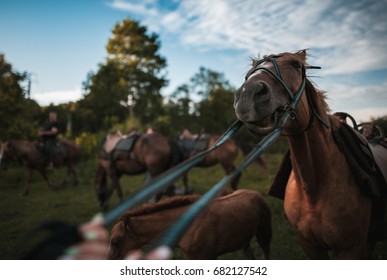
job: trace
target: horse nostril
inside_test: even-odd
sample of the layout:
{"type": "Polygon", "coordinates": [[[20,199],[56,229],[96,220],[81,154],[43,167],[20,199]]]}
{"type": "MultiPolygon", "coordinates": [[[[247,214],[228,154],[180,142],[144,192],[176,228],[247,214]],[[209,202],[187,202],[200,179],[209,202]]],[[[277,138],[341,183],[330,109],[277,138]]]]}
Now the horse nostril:
{"type": "Polygon", "coordinates": [[[270,92],[268,87],[265,83],[261,82],[257,82],[254,87],[254,100],[257,101],[261,102],[270,100],[270,92]]]}
{"type": "Polygon", "coordinates": [[[261,82],[257,82],[255,86],[255,92],[258,94],[265,94],[267,91],[267,87],[265,83],[261,82]]]}

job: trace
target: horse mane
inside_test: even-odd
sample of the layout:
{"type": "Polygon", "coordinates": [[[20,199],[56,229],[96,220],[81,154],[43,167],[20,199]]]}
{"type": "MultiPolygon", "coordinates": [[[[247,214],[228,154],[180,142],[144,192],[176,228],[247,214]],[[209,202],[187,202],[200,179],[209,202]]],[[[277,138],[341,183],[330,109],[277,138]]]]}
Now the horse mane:
{"type": "Polygon", "coordinates": [[[156,203],[147,203],[137,208],[126,212],[121,216],[120,220],[125,220],[129,218],[139,216],[146,215],[154,213],[161,211],[172,209],[184,206],[189,205],[197,201],[201,197],[197,195],[186,195],[184,196],[177,196],[165,199],[156,203]]]}
{"type": "Polygon", "coordinates": [[[320,89],[308,78],[306,78],[306,93],[310,98],[310,99],[313,104],[310,104],[310,106],[314,106],[317,112],[320,116],[323,115],[330,114],[330,109],[327,103],[326,91],[320,89]]]}

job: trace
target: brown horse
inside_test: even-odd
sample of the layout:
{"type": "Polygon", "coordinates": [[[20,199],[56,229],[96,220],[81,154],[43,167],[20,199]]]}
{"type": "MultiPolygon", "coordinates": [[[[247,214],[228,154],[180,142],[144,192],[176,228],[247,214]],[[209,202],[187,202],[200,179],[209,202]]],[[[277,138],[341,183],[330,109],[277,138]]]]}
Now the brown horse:
{"type": "MultiPolygon", "coordinates": [[[[157,132],[146,134],[134,135],[131,148],[126,150],[122,149],[117,149],[116,145],[123,139],[130,139],[119,132],[115,132],[107,136],[99,155],[97,170],[95,180],[96,193],[101,209],[105,210],[108,206],[108,200],[115,189],[119,198],[123,200],[123,193],[119,181],[120,177],[125,174],[130,175],[135,175],[147,172],[149,180],[182,161],[182,156],[176,143],[165,136],[157,132]],[[108,178],[110,178],[112,183],[112,188],[108,187],[108,178]]],[[[170,186],[168,194],[173,194],[174,186],[170,186]]],[[[154,199],[159,200],[162,195],[161,193],[154,199]]]]}
{"type": "MultiPolygon", "coordinates": [[[[234,163],[237,157],[238,153],[238,148],[234,141],[235,140],[230,139],[213,151],[206,155],[204,159],[197,164],[196,167],[210,167],[215,165],[220,164],[226,174],[229,174],[235,170],[235,166],[234,163]]],[[[185,159],[186,159],[212,146],[220,137],[220,135],[210,135],[206,134],[202,135],[192,135],[186,128],[180,136],[178,143],[181,149],[185,159]]],[[[188,185],[188,172],[183,175],[183,182],[185,190],[185,194],[192,192],[192,191],[188,185]]],[[[241,175],[237,175],[231,182],[231,187],[234,191],[237,187],[241,175]]]]}
{"type": "MultiPolygon", "coordinates": [[[[0,165],[6,166],[11,160],[16,160],[22,164],[26,169],[26,174],[25,187],[22,195],[26,195],[29,193],[32,170],[35,169],[39,171],[48,185],[49,189],[53,189],[53,186],[48,177],[46,168],[47,164],[47,159],[44,154],[43,149],[43,144],[38,141],[31,141],[22,140],[18,141],[9,141],[0,143],[0,165]]],[[[62,181],[61,186],[67,184],[69,177],[72,175],[76,184],[78,184],[78,177],[74,165],[80,156],[80,150],[77,144],[70,141],[60,141],[57,145],[54,151],[53,158],[53,163],[55,167],[66,165],[68,171],[66,176],[62,181]]]]}
{"type": "MultiPolygon", "coordinates": [[[[214,259],[220,255],[242,249],[248,258],[253,258],[254,254],[250,248],[250,242],[254,235],[263,251],[263,258],[269,258],[271,237],[272,233],[270,209],[262,195],[256,191],[241,189],[228,195],[215,199],[212,203],[192,224],[182,237],[177,246],[185,255],[189,259],[214,259]]],[[[112,228],[108,259],[123,259],[130,251],[138,249],[145,245],[150,244],[167,229],[200,197],[196,195],[188,195],[169,198],[156,203],[148,203],[137,209],[128,212],[122,215],[118,223],[112,228]]]]}
{"type": "MultiPolygon", "coordinates": [[[[290,148],[291,172],[287,181],[284,196],[284,207],[287,218],[296,229],[300,243],[309,258],[314,259],[328,258],[328,251],[332,251],[335,257],[339,259],[359,259],[367,257],[368,239],[375,227],[380,226],[380,220],[373,219],[371,214],[376,214],[373,210],[373,198],[363,194],[356,179],[357,174],[350,167],[350,161],[341,149],[347,147],[338,145],[333,135],[340,131],[343,124],[341,118],[331,115],[325,99],[324,92],[316,88],[305,75],[305,69],[309,67],[306,62],[306,50],[293,53],[287,53],[267,56],[262,59],[253,61],[252,67],[246,75],[246,80],[236,92],[234,106],[238,119],[244,122],[250,132],[256,135],[266,135],[277,127],[280,119],[285,113],[289,113],[291,118],[285,125],[282,132],[287,136],[290,148]],[[301,100],[294,111],[289,105],[297,92],[302,92],[301,100]]],[[[385,180],[378,179],[377,186],[385,185],[385,180]]],[[[387,152],[385,148],[380,156],[387,158],[387,152]]],[[[375,183],[375,177],[369,176],[370,183],[375,183]]],[[[379,171],[387,171],[387,166],[383,166],[379,171]]]]}

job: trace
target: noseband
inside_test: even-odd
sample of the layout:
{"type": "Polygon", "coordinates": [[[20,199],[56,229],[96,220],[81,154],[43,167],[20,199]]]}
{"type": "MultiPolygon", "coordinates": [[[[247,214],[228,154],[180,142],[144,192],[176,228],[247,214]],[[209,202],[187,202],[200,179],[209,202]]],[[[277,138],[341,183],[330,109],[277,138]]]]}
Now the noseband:
{"type": "MultiPolygon", "coordinates": [[[[302,63],[302,82],[299,88],[295,94],[290,90],[283,80],[282,76],[275,58],[281,57],[283,55],[278,55],[260,59],[262,60],[257,61],[256,65],[249,75],[245,77],[245,82],[254,73],[260,70],[264,70],[274,78],[283,88],[292,102],[292,104],[288,104],[278,109],[285,111],[289,114],[290,119],[296,119],[295,109],[305,89],[306,83],[306,69],[322,69],[318,66],[306,66],[302,63]],[[274,65],[275,72],[268,68],[260,65],[265,62],[270,62],[274,65]]],[[[318,114],[309,94],[307,94],[308,100],[313,113],[312,113],[307,126],[301,133],[301,134],[308,130],[311,126],[315,115],[319,120],[326,128],[330,127],[318,114]]]]}

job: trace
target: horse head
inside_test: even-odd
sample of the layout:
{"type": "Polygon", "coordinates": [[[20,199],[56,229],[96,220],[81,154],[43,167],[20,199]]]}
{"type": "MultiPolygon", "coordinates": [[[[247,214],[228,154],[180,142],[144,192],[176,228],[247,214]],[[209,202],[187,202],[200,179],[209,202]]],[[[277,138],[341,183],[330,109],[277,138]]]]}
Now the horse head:
{"type": "Polygon", "coordinates": [[[142,244],[138,244],[138,239],[131,230],[130,217],[124,215],[115,225],[112,229],[109,247],[107,255],[107,259],[124,259],[127,253],[134,250],[140,248],[142,244]]]}
{"type": "Polygon", "coordinates": [[[6,169],[7,166],[10,161],[14,158],[14,154],[15,152],[11,142],[0,142],[0,167],[6,169]]]}
{"type": "Polygon", "coordinates": [[[289,121],[284,127],[284,132],[288,134],[297,134],[308,128],[315,115],[319,118],[322,123],[326,124],[326,121],[320,116],[324,113],[325,103],[317,104],[316,97],[317,93],[311,82],[306,77],[305,73],[307,68],[317,68],[306,64],[306,51],[303,50],[295,53],[284,53],[276,55],[265,56],[263,59],[253,60],[252,65],[246,76],[245,81],[235,93],[234,106],[235,112],[238,119],[245,123],[246,127],[252,134],[261,135],[265,135],[273,131],[280,123],[284,114],[288,113],[293,121],[289,121]],[[300,95],[300,99],[296,108],[292,106],[292,102],[300,95]],[[303,92],[314,91],[307,94],[303,92]]]}
{"type": "Polygon", "coordinates": [[[113,188],[109,188],[108,181],[108,176],[106,168],[101,160],[99,160],[96,172],[95,183],[94,181],[95,187],[95,191],[98,202],[101,210],[104,211],[108,208],[108,203],[109,199],[113,192],[113,188]]]}

